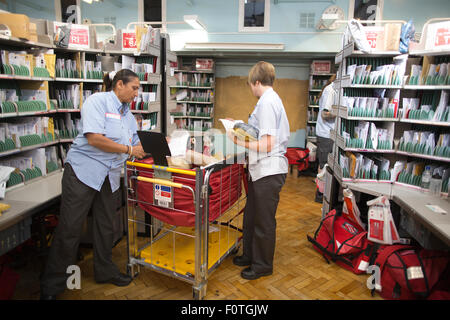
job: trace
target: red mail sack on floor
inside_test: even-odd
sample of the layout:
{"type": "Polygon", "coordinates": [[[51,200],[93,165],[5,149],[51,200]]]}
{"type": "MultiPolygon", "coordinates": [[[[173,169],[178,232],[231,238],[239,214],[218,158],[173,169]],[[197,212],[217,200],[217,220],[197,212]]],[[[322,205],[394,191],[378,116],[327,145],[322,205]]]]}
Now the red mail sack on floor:
{"type": "Polygon", "coordinates": [[[380,283],[374,287],[383,298],[393,300],[403,300],[424,299],[428,297],[439,280],[448,265],[450,256],[448,252],[431,250],[404,245],[386,245],[379,248],[377,254],[375,265],[380,268],[380,283]]]}
{"type": "Polygon", "coordinates": [[[285,155],[288,160],[288,164],[291,165],[298,165],[298,170],[301,171],[306,170],[309,166],[309,149],[307,148],[296,148],[288,147],[285,155]]]}
{"type": "MultiPolygon", "coordinates": [[[[363,261],[364,257],[363,253],[367,248],[368,244],[367,237],[367,232],[361,229],[356,223],[352,222],[333,209],[322,220],[318,228],[315,233],[314,238],[307,236],[308,240],[312,243],[315,249],[323,255],[328,263],[330,259],[339,265],[357,274],[365,273],[367,268],[367,263],[363,261]]],[[[364,261],[368,261],[368,255],[364,261]]]]}
{"type": "MultiPolygon", "coordinates": [[[[137,194],[140,208],[154,217],[159,220],[175,226],[195,226],[195,209],[194,200],[192,192],[187,189],[172,188],[174,205],[172,209],[159,206],[153,205],[153,183],[137,181],[137,194]]],[[[242,181],[244,177],[243,165],[239,164],[233,164],[211,174],[209,182],[209,221],[214,221],[234,204],[240,197],[242,193],[242,181]]],[[[181,174],[172,174],[172,181],[176,183],[181,183],[192,188],[195,192],[195,177],[181,174]]],[[[139,176],[153,178],[153,169],[136,168],[139,170],[139,176]]]]}

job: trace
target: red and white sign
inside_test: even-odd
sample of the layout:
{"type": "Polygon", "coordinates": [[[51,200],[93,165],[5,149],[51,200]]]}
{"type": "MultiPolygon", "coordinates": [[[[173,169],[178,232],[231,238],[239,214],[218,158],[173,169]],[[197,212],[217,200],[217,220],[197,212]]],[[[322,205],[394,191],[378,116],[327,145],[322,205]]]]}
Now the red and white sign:
{"type": "Polygon", "coordinates": [[[331,62],[326,60],[320,61],[322,60],[316,60],[312,62],[311,68],[313,73],[330,73],[331,71],[331,62]]]}
{"type": "Polygon", "coordinates": [[[449,20],[444,22],[436,23],[428,25],[427,37],[426,46],[426,50],[445,50],[450,49],[450,24],[449,20]]]}
{"type": "MultiPolygon", "coordinates": [[[[89,26],[85,25],[74,24],[70,24],[70,35],[68,47],[70,48],[79,49],[89,49],[90,45],[89,30],[89,26]]],[[[65,23],[54,22],[55,33],[56,33],[59,27],[65,25],[69,25],[65,23]]]]}
{"type": "Polygon", "coordinates": [[[438,28],[436,32],[435,41],[435,47],[449,46],[450,44],[450,28],[446,27],[448,28],[438,28]]]}
{"type": "Polygon", "coordinates": [[[196,70],[212,71],[214,67],[214,60],[212,59],[205,59],[200,58],[196,59],[196,70]]]}
{"type": "Polygon", "coordinates": [[[136,37],[136,33],[131,31],[129,32],[123,32],[122,35],[122,50],[136,50],[137,48],[136,37]]]}
{"type": "Polygon", "coordinates": [[[366,36],[367,39],[372,49],[384,50],[384,43],[378,43],[384,41],[384,27],[377,27],[379,26],[374,27],[370,26],[369,27],[365,26],[364,29],[366,36]]]}

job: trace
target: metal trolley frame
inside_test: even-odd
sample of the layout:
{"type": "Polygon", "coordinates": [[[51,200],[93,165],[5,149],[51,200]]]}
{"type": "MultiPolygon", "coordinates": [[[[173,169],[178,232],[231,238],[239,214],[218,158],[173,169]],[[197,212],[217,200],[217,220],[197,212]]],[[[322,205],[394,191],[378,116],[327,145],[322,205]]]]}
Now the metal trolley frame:
{"type": "MultiPolygon", "coordinates": [[[[140,267],[146,267],[163,274],[192,284],[193,299],[202,299],[206,296],[207,281],[209,276],[227,256],[238,251],[242,238],[242,219],[246,198],[245,189],[242,185],[242,170],[239,170],[238,182],[242,188],[239,197],[226,211],[213,221],[209,221],[210,176],[215,172],[221,171],[220,177],[220,189],[222,189],[222,170],[234,164],[236,159],[229,159],[218,163],[192,170],[187,170],[135,162],[125,162],[125,187],[127,191],[127,226],[128,274],[134,278],[140,273],[140,267]],[[139,203],[143,202],[152,206],[158,206],[153,203],[138,198],[137,181],[141,181],[176,188],[183,188],[191,191],[195,209],[195,228],[180,227],[164,224],[155,236],[154,225],[149,225],[137,218],[136,211],[139,203]],[[193,268],[192,272],[187,272],[176,266],[177,258],[176,246],[183,247],[189,240],[193,245],[189,253],[193,254],[193,259],[186,260],[193,268]],[[173,182],[172,176],[178,174],[190,176],[195,183],[195,189],[182,183],[173,182]],[[137,229],[138,224],[144,224],[150,227],[150,240],[139,241],[137,229]],[[162,263],[154,256],[169,250],[173,251],[166,256],[172,255],[170,262],[162,263]],[[146,172],[153,172],[153,178],[139,176],[139,168],[147,168],[146,172]],[[163,251],[157,244],[170,241],[163,251]],[[209,254],[211,250],[215,251],[212,259],[209,254]],[[183,236],[183,242],[179,238],[183,236]],[[173,240],[168,240],[169,236],[173,240]]],[[[188,253],[181,251],[184,256],[188,253]]]]}

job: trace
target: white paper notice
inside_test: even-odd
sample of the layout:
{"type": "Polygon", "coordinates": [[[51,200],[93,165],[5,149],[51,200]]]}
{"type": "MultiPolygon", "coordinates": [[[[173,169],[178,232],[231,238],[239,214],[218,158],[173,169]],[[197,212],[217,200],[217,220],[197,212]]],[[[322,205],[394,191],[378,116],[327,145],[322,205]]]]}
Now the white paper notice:
{"type": "Polygon", "coordinates": [[[427,205],[425,206],[434,212],[439,213],[446,213],[446,211],[437,205],[427,205]]]}
{"type": "Polygon", "coordinates": [[[189,132],[185,131],[176,131],[170,136],[169,148],[171,152],[171,156],[185,156],[186,154],[188,140],[190,137],[189,132]]]}

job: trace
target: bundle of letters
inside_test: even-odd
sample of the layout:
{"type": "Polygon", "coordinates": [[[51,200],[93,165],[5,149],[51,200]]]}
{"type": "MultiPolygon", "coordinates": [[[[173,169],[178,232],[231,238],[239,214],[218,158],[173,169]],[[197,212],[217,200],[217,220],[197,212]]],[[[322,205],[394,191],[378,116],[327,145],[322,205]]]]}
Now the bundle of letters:
{"type": "Polygon", "coordinates": [[[347,58],[347,74],[350,78],[351,84],[380,85],[402,85],[403,79],[405,72],[407,56],[400,56],[393,60],[395,64],[391,64],[391,59],[387,58],[370,58],[366,57],[362,58],[356,57],[351,57],[347,58]]]}
{"type": "Polygon", "coordinates": [[[450,85],[450,62],[448,61],[448,57],[435,57],[435,63],[427,64],[425,69],[420,65],[412,65],[408,84],[413,85],[450,85]]]}
{"type": "Polygon", "coordinates": [[[409,130],[403,132],[403,136],[401,138],[399,142],[398,150],[406,152],[413,153],[450,158],[450,134],[438,134],[434,132],[409,130]]]}
{"type": "Polygon", "coordinates": [[[392,170],[393,181],[397,183],[413,186],[417,188],[421,188],[422,179],[422,175],[425,170],[425,166],[430,167],[432,176],[438,175],[442,178],[442,183],[441,192],[447,192],[448,184],[450,173],[450,168],[445,165],[441,165],[434,163],[429,164],[425,165],[424,161],[412,161],[408,162],[404,161],[396,161],[392,170]]]}
{"type": "Polygon", "coordinates": [[[341,133],[345,142],[345,146],[350,148],[365,149],[388,150],[393,150],[393,127],[391,123],[390,128],[377,128],[375,123],[364,121],[350,121],[342,119],[341,122],[341,133]]]}
{"type": "Polygon", "coordinates": [[[56,61],[56,77],[67,78],[81,78],[81,75],[77,68],[77,64],[75,60],[61,58],[57,58],[56,61]]]}
{"type": "Polygon", "coordinates": [[[53,129],[53,119],[46,117],[31,117],[27,118],[19,118],[13,122],[5,123],[0,123],[0,146],[2,143],[7,146],[11,144],[12,148],[7,148],[7,150],[38,144],[49,142],[55,140],[53,129]]]}
{"type": "Polygon", "coordinates": [[[341,105],[347,108],[347,116],[359,117],[395,118],[397,116],[398,106],[398,99],[400,94],[399,90],[387,90],[383,89],[379,90],[345,88],[344,91],[344,95],[342,99],[341,105]]]}
{"type": "Polygon", "coordinates": [[[343,153],[339,153],[339,164],[342,169],[343,178],[360,180],[359,179],[369,180],[388,181],[392,180],[391,179],[390,160],[378,155],[374,156],[368,156],[358,153],[347,152],[343,153]]]}
{"type": "Polygon", "coordinates": [[[65,90],[63,89],[57,89],[55,90],[58,103],[58,107],[61,109],[80,109],[80,85],[78,84],[69,84],[71,85],[67,85],[65,90]]]}
{"type": "Polygon", "coordinates": [[[425,120],[439,122],[450,122],[450,116],[449,93],[448,91],[443,90],[441,91],[436,91],[433,93],[424,93],[421,98],[403,98],[403,106],[401,112],[402,118],[407,119],[421,120],[425,120]]]}

